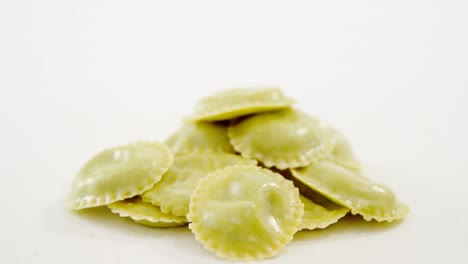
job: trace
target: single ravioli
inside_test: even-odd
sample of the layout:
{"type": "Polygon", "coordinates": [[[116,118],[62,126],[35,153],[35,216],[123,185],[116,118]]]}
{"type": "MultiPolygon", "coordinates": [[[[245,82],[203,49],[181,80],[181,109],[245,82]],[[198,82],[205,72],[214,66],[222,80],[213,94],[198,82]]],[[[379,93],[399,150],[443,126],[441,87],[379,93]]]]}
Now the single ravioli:
{"type": "Polygon", "coordinates": [[[305,229],[312,230],[318,228],[322,229],[327,227],[332,224],[336,223],[336,222],[347,214],[350,210],[346,207],[338,206],[330,209],[326,207],[316,203],[309,199],[301,195],[301,200],[304,205],[304,214],[302,218],[302,222],[299,229],[305,229]]]}
{"type": "Polygon", "coordinates": [[[305,167],[329,155],[335,146],[335,142],[331,134],[326,131],[323,123],[319,120],[308,115],[301,111],[293,109],[284,110],[254,115],[232,123],[228,130],[230,141],[236,151],[240,152],[243,156],[256,159],[263,163],[266,167],[275,167],[282,170],[288,168],[305,167]]]}
{"type": "Polygon", "coordinates": [[[281,90],[277,88],[264,88],[250,89],[233,89],[222,91],[204,98],[196,105],[194,113],[189,119],[193,121],[213,121],[230,120],[242,116],[257,113],[281,109],[291,106],[294,102],[293,100],[285,96],[281,90]]]}
{"type": "Polygon", "coordinates": [[[118,214],[122,217],[128,217],[137,223],[148,226],[153,227],[175,227],[185,225],[187,222],[187,218],[179,216],[175,216],[171,214],[164,213],[156,206],[149,203],[143,202],[139,196],[132,198],[110,204],[108,206],[113,213],[118,214]]]}
{"type": "Polygon", "coordinates": [[[200,150],[202,151],[192,152],[182,155],[176,157],[174,162],[167,172],[163,175],[162,179],[149,190],[142,194],[143,200],[161,207],[162,212],[169,213],[179,216],[183,216],[188,215],[190,198],[197,184],[200,179],[217,170],[222,169],[230,165],[256,165],[257,161],[244,158],[238,155],[223,153],[218,153],[208,150],[200,150]]]}
{"type": "Polygon", "coordinates": [[[171,148],[174,153],[178,154],[182,154],[193,151],[203,149],[210,149],[217,151],[231,153],[235,153],[235,152],[230,143],[227,134],[227,126],[219,123],[198,122],[200,123],[184,123],[180,129],[166,140],[166,144],[171,148]]]}
{"type": "Polygon", "coordinates": [[[293,177],[290,170],[286,170],[280,171],[276,170],[276,172],[280,174],[288,180],[292,181],[294,185],[299,191],[301,195],[301,200],[304,205],[304,213],[300,227],[301,230],[304,229],[312,230],[318,228],[323,229],[330,225],[335,223],[349,212],[350,209],[337,204],[331,201],[293,177]]]}
{"type": "Polygon", "coordinates": [[[358,171],[346,168],[327,160],[324,160],[305,168],[297,169],[292,170],[293,176],[300,181],[312,189],[336,203],[349,208],[352,214],[361,214],[365,220],[369,221],[373,219],[379,221],[386,221],[391,222],[399,219],[405,216],[408,212],[408,207],[397,200],[393,192],[387,187],[381,184],[375,183],[361,175],[358,171]]]}
{"type": "Polygon", "coordinates": [[[328,126],[327,130],[335,140],[336,143],[334,148],[330,155],[326,158],[329,160],[346,167],[357,170],[361,169],[362,166],[359,161],[357,161],[354,155],[351,144],[349,142],[342,132],[335,128],[328,126]]]}
{"type": "Polygon", "coordinates": [[[229,166],[223,170],[219,170],[202,179],[195,190],[190,200],[189,226],[198,241],[202,243],[206,249],[214,251],[216,255],[232,260],[258,260],[277,255],[286,244],[292,240],[294,233],[298,230],[304,210],[303,205],[300,199],[298,189],[293,186],[292,182],[285,179],[280,175],[269,170],[254,166],[229,166]]]}
{"type": "Polygon", "coordinates": [[[74,210],[105,205],[138,195],[152,187],[154,183],[158,182],[173,162],[174,158],[172,152],[166,145],[155,142],[138,142],[105,150],[95,156],[84,165],[78,173],[73,181],[71,190],[65,202],[66,207],[74,210]]]}

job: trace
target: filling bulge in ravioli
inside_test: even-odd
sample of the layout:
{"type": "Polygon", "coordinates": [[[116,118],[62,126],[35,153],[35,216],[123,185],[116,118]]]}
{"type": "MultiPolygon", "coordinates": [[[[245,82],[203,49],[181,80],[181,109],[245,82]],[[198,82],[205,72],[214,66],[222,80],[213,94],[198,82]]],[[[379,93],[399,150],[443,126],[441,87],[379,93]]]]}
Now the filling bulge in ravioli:
{"type": "Polygon", "coordinates": [[[231,153],[235,153],[235,152],[230,143],[227,134],[227,126],[223,124],[217,123],[200,122],[198,123],[185,123],[173,134],[165,141],[166,143],[177,155],[199,150],[210,149],[216,151],[231,153]]]}
{"type": "Polygon", "coordinates": [[[328,156],[334,148],[335,142],[332,136],[326,130],[323,126],[322,122],[316,118],[310,116],[299,110],[293,109],[288,109],[279,111],[254,115],[232,123],[228,130],[228,133],[231,143],[236,151],[240,152],[244,157],[254,158],[258,160],[268,167],[275,167],[281,169],[293,168],[306,166],[328,156]]]}
{"type": "Polygon", "coordinates": [[[362,215],[364,219],[369,221],[373,219],[379,221],[386,221],[390,222],[404,217],[408,212],[408,207],[397,200],[396,196],[391,189],[384,185],[372,181],[364,176],[359,172],[339,165],[330,161],[324,160],[305,168],[296,169],[292,170],[293,176],[300,181],[312,189],[336,203],[349,208],[353,214],[358,214],[362,215]]]}
{"type": "Polygon", "coordinates": [[[73,182],[71,190],[66,200],[66,207],[74,210],[105,205],[118,201],[133,197],[142,193],[150,188],[161,179],[162,175],[168,170],[174,159],[173,154],[169,148],[164,144],[153,142],[139,142],[105,150],[95,156],[86,163],[78,173],[73,182]]]}
{"type": "Polygon", "coordinates": [[[189,226],[196,237],[207,248],[213,251],[219,256],[234,260],[257,260],[276,255],[292,238],[293,234],[298,230],[304,210],[299,197],[299,193],[292,183],[281,176],[267,169],[262,169],[255,166],[231,166],[213,173],[201,180],[192,196],[188,218],[192,222],[189,226]]]}

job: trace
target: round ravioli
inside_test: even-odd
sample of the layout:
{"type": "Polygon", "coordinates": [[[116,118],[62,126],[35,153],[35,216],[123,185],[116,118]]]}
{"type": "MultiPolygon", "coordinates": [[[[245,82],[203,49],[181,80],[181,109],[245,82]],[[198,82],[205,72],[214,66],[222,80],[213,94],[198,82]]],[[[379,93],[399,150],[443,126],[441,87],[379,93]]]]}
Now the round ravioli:
{"type": "Polygon", "coordinates": [[[122,217],[127,217],[140,224],[152,227],[175,227],[184,225],[188,222],[185,217],[177,216],[161,212],[160,208],[156,206],[149,203],[143,202],[140,197],[134,197],[126,200],[113,203],[108,205],[112,212],[118,214],[122,217]]]}
{"type": "Polygon", "coordinates": [[[284,246],[292,240],[294,233],[298,230],[304,210],[303,205],[300,199],[298,189],[293,186],[292,182],[285,179],[280,175],[269,170],[254,166],[230,166],[222,170],[216,171],[200,181],[191,198],[189,215],[187,217],[190,222],[189,226],[196,238],[209,250],[214,251],[216,255],[232,260],[258,260],[277,255],[284,246]]]}
{"type": "Polygon", "coordinates": [[[279,111],[260,114],[248,117],[232,124],[228,130],[230,141],[236,151],[240,152],[243,156],[256,159],[263,163],[266,167],[275,167],[281,169],[301,167],[307,166],[314,162],[329,155],[333,149],[335,144],[333,137],[328,133],[320,120],[309,116],[301,111],[293,109],[288,109],[279,111]]]}
{"type": "Polygon", "coordinates": [[[298,189],[301,195],[301,200],[304,205],[304,213],[300,227],[301,230],[304,229],[312,230],[318,228],[322,229],[332,224],[336,223],[339,219],[343,217],[350,211],[349,208],[344,207],[333,202],[323,196],[310,188],[309,187],[293,177],[290,170],[285,170],[281,171],[275,170],[280,174],[287,179],[293,182],[294,186],[298,189]]]}
{"type": "Polygon", "coordinates": [[[257,113],[281,109],[291,106],[294,102],[293,100],[285,96],[279,88],[267,88],[247,89],[243,89],[234,89],[226,90],[204,98],[196,105],[194,113],[189,119],[193,121],[215,121],[228,120],[242,116],[257,113]]]}
{"type": "Polygon", "coordinates": [[[105,205],[136,196],[149,189],[157,182],[161,179],[162,175],[166,172],[173,162],[174,158],[172,152],[166,145],[155,142],[139,142],[123,146],[117,147],[106,150],[100,153],[87,162],[80,170],[73,181],[71,190],[65,202],[66,207],[74,210],[105,205]]]}
{"type": "Polygon", "coordinates": [[[329,132],[334,139],[336,143],[334,148],[330,155],[326,158],[329,160],[334,162],[338,164],[349,168],[358,170],[361,169],[361,165],[354,156],[351,144],[349,142],[345,136],[337,129],[332,127],[328,127],[327,131],[329,132]]]}
{"type": "Polygon", "coordinates": [[[373,219],[379,221],[386,221],[391,222],[399,219],[405,216],[408,211],[408,207],[397,200],[393,192],[387,187],[381,184],[375,183],[361,175],[358,171],[346,168],[332,162],[324,160],[305,168],[291,170],[294,177],[309,187],[334,202],[350,209],[352,214],[361,214],[365,220],[369,221],[373,219]]]}
{"type": "Polygon", "coordinates": [[[200,179],[217,170],[222,169],[230,165],[256,165],[257,161],[244,158],[238,155],[223,153],[218,153],[207,150],[203,150],[182,155],[176,157],[173,164],[163,176],[161,181],[156,184],[149,190],[142,194],[143,200],[161,207],[162,212],[169,213],[179,216],[184,216],[188,214],[190,198],[197,184],[200,179]]]}
{"type": "Polygon", "coordinates": [[[327,227],[332,224],[336,223],[337,221],[343,217],[350,211],[347,207],[337,206],[330,208],[326,207],[314,202],[311,200],[301,195],[301,200],[304,205],[304,214],[302,218],[302,222],[299,229],[305,229],[312,230],[318,228],[322,229],[327,227]]]}
{"type": "Polygon", "coordinates": [[[166,140],[166,144],[171,148],[174,153],[178,154],[182,154],[193,151],[203,149],[210,149],[216,151],[231,153],[235,153],[235,152],[230,143],[227,134],[227,126],[222,124],[216,123],[200,122],[198,123],[184,123],[180,129],[166,140]]]}

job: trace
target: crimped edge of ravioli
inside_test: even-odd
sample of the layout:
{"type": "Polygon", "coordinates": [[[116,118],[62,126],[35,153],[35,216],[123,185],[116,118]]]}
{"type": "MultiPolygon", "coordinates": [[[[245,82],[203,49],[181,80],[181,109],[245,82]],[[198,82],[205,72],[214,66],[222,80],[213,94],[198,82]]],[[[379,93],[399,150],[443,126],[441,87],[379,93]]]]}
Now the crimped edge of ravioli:
{"type": "Polygon", "coordinates": [[[250,159],[258,159],[266,167],[270,168],[274,167],[281,170],[305,167],[315,163],[327,157],[332,151],[335,146],[335,140],[330,135],[326,134],[326,140],[319,146],[315,147],[313,152],[309,151],[305,153],[289,153],[284,157],[278,157],[280,156],[273,157],[269,155],[255,150],[248,144],[242,140],[242,137],[235,135],[235,126],[237,122],[234,120],[228,128],[228,134],[231,144],[237,152],[238,152],[243,156],[250,159]]]}
{"type": "MultiPolygon", "coordinates": [[[[146,191],[141,194],[140,194],[142,201],[149,203],[156,206],[161,207],[159,200],[153,199],[152,196],[146,195],[145,196],[146,191]]],[[[172,213],[169,211],[170,212],[165,212],[161,210],[162,212],[167,213],[172,213]]],[[[151,188],[147,190],[147,191],[151,190],[151,188]]]]}
{"type": "Polygon", "coordinates": [[[115,192],[115,193],[107,191],[102,195],[98,196],[78,197],[71,197],[71,191],[65,201],[65,208],[72,210],[78,210],[106,205],[139,195],[152,187],[157,182],[161,179],[163,174],[167,171],[174,161],[174,155],[168,146],[163,143],[146,141],[140,141],[133,143],[127,145],[139,144],[156,146],[162,150],[165,154],[161,155],[166,158],[161,162],[162,166],[155,168],[152,174],[153,177],[149,177],[146,181],[141,182],[131,188],[127,186],[128,190],[115,192]]]}
{"type": "Polygon", "coordinates": [[[312,186],[304,179],[300,173],[293,169],[291,172],[294,178],[295,178],[313,190],[327,198],[331,201],[339,205],[346,207],[350,209],[351,214],[356,215],[361,215],[364,220],[368,221],[375,220],[378,222],[388,221],[389,223],[404,218],[409,212],[409,207],[403,203],[398,201],[396,209],[391,210],[375,209],[371,210],[372,213],[363,212],[360,208],[360,206],[349,203],[343,201],[339,198],[339,194],[330,194],[323,190],[323,186],[312,186]]]}
{"type": "Polygon", "coordinates": [[[235,155],[237,153],[233,150],[235,149],[228,150],[221,147],[214,148],[200,147],[186,147],[184,148],[183,148],[179,151],[173,154],[176,156],[176,157],[185,155],[189,153],[195,152],[199,152],[209,150],[214,151],[212,152],[223,153],[231,154],[235,155]]]}
{"type": "Polygon", "coordinates": [[[304,206],[299,197],[299,190],[294,186],[292,182],[284,178],[283,176],[268,169],[255,166],[250,166],[236,165],[226,167],[225,169],[214,172],[200,180],[191,198],[190,205],[190,211],[187,218],[190,223],[189,228],[192,232],[197,240],[208,250],[214,252],[218,257],[225,258],[232,261],[251,261],[260,260],[273,257],[279,254],[284,247],[292,240],[294,235],[299,229],[304,211],[303,208],[304,206]],[[264,243],[263,247],[256,250],[236,252],[229,248],[229,245],[225,246],[220,245],[214,240],[203,234],[203,227],[197,224],[199,219],[204,215],[195,213],[199,210],[198,200],[203,193],[209,192],[212,180],[218,173],[228,172],[238,168],[244,168],[253,169],[273,176],[281,180],[282,185],[289,189],[290,195],[297,201],[293,206],[294,213],[291,217],[291,224],[286,226],[282,236],[277,238],[268,245],[264,243]]]}
{"type": "Polygon", "coordinates": [[[265,91],[269,90],[281,93],[281,100],[277,102],[271,102],[271,100],[264,100],[262,99],[257,102],[250,102],[246,99],[244,103],[236,105],[232,105],[227,107],[215,109],[211,109],[207,111],[199,113],[196,112],[189,116],[184,119],[191,122],[212,121],[219,121],[228,120],[247,115],[252,114],[271,111],[279,110],[283,108],[287,108],[294,104],[296,101],[286,96],[279,88],[273,87],[266,88],[258,89],[265,91]]]}
{"type": "Polygon", "coordinates": [[[289,102],[286,102],[282,104],[271,104],[265,103],[247,104],[241,104],[236,106],[228,107],[223,109],[218,112],[213,110],[205,114],[195,115],[187,117],[186,118],[187,121],[193,122],[210,121],[208,122],[228,120],[252,114],[260,113],[278,110],[289,107],[295,102],[293,101],[289,102]]]}
{"type": "MultiPolygon", "coordinates": [[[[121,217],[129,218],[135,222],[139,224],[151,227],[159,227],[163,228],[168,227],[176,227],[186,225],[188,220],[184,217],[167,214],[167,217],[157,217],[149,215],[151,212],[147,213],[143,212],[137,208],[131,206],[134,204],[138,204],[140,202],[145,202],[140,200],[140,197],[127,200],[120,201],[109,204],[108,207],[113,213],[117,214],[121,217]],[[135,202],[131,201],[136,198],[135,202]]],[[[151,204],[151,206],[154,206],[154,210],[161,210],[156,206],[151,204]]]]}
{"type": "Polygon", "coordinates": [[[351,213],[354,215],[360,215],[362,216],[364,220],[369,221],[375,220],[379,222],[383,222],[385,221],[390,223],[391,222],[395,221],[400,220],[406,216],[410,211],[410,209],[406,204],[399,202],[396,210],[391,210],[391,212],[386,214],[385,210],[373,210],[373,214],[363,212],[358,209],[351,209],[351,213]]]}
{"type": "MultiPolygon", "coordinates": [[[[189,205],[172,203],[172,204],[165,203],[164,200],[167,199],[167,196],[163,197],[160,193],[150,191],[156,186],[154,184],[151,188],[141,194],[142,200],[144,201],[160,207],[161,211],[164,213],[169,213],[178,216],[186,216],[189,209],[189,205]]],[[[206,154],[213,155],[221,155],[219,156],[226,155],[234,156],[237,158],[245,160],[245,162],[249,162],[251,166],[255,166],[258,162],[254,159],[250,159],[234,154],[221,151],[215,151],[211,149],[199,149],[201,150],[194,151],[176,156],[176,158],[182,158],[188,155],[202,155],[206,154]]],[[[218,171],[216,170],[206,173],[207,176],[213,172],[218,171]]]]}
{"type": "Polygon", "coordinates": [[[306,206],[304,201],[313,203],[317,205],[326,209],[327,213],[320,216],[315,219],[304,218],[305,212],[300,226],[300,230],[306,230],[323,229],[331,225],[336,223],[347,214],[351,209],[344,207],[333,209],[329,209],[314,202],[306,197],[302,195],[300,197],[302,202],[304,203],[304,211],[306,211],[306,206]]]}

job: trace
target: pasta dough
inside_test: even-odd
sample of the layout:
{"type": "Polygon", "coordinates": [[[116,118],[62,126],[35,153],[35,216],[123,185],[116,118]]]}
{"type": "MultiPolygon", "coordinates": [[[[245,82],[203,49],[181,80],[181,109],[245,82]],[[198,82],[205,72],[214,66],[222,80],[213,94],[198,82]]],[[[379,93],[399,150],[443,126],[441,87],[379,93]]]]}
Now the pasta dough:
{"type": "Polygon", "coordinates": [[[161,179],[162,175],[166,172],[172,163],[174,158],[172,153],[166,145],[155,142],[140,142],[113,148],[104,151],[100,153],[87,162],[81,169],[76,176],[69,194],[66,200],[66,207],[74,210],[105,205],[118,201],[133,197],[142,193],[150,188],[161,179]]]}
{"type": "Polygon", "coordinates": [[[122,217],[127,217],[131,219],[135,222],[146,226],[155,227],[175,227],[184,225],[187,223],[187,219],[185,217],[175,216],[174,215],[161,212],[160,208],[149,203],[143,202],[140,197],[134,197],[126,200],[113,203],[108,205],[112,212],[118,214],[122,217]]]}
{"type": "Polygon", "coordinates": [[[322,229],[328,226],[337,222],[341,218],[345,216],[349,211],[349,209],[345,207],[340,207],[338,206],[330,209],[326,207],[316,203],[309,199],[303,196],[300,197],[304,205],[304,213],[300,227],[300,229],[305,229],[312,230],[318,228],[322,229]]]}
{"type": "Polygon", "coordinates": [[[286,180],[280,175],[255,166],[231,166],[211,174],[200,181],[191,198],[188,219],[192,222],[189,226],[196,238],[208,249],[213,251],[219,256],[234,260],[258,260],[276,255],[292,238],[294,233],[298,230],[304,210],[298,191],[290,181],[286,180]]]}
{"type": "Polygon", "coordinates": [[[318,119],[309,116],[301,111],[292,109],[284,110],[256,115],[246,118],[234,123],[229,127],[228,132],[231,142],[236,151],[240,152],[244,156],[250,158],[254,158],[258,160],[268,167],[274,167],[282,169],[301,167],[307,166],[314,162],[329,155],[335,146],[335,142],[331,134],[327,132],[318,119]]]}
{"type": "Polygon", "coordinates": [[[166,144],[177,154],[183,154],[198,150],[209,149],[220,152],[235,153],[235,152],[230,143],[227,134],[227,126],[217,123],[199,122],[201,123],[184,123],[180,129],[166,140],[166,144]]]}
{"type": "Polygon", "coordinates": [[[365,220],[394,221],[403,218],[409,211],[408,207],[399,201],[390,189],[363,176],[360,171],[362,165],[355,157],[350,143],[341,132],[323,121],[291,107],[294,101],[277,88],[235,89],[220,92],[204,98],[196,105],[194,113],[163,144],[155,142],[139,142],[106,150],[89,160],[77,174],[65,203],[68,208],[74,210],[105,205],[113,212],[140,224],[152,227],[177,227],[187,224],[197,240],[206,248],[222,258],[245,261],[258,260],[275,256],[290,242],[297,231],[323,229],[336,222],[349,213],[361,215],[365,220]]]}
{"type": "Polygon", "coordinates": [[[358,170],[361,169],[361,165],[359,161],[357,161],[354,155],[351,145],[342,132],[332,127],[328,127],[327,130],[331,135],[334,139],[336,144],[333,150],[327,158],[329,160],[333,162],[349,168],[358,170]]]}
{"type": "Polygon", "coordinates": [[[204,98],[196,105],[194,113],[189,119],[196,122],[203,121],[215,121],[228,120],[247,115],[286,108],[292,105],[294,101],[284,95],[280,89],[276,88],[261,88],[257,89],[236,89],[226,90],[204,98]]]}
{"type": "Polygon", "coordinates": [[[352,214],[360,214],[365,219],[369,221],[373,219],[379,221],[386,221],[391,222],[404,217],[408,211],[407,206],[399,202],[392,191],[387,187],[381,184],[375,183],[363,176],[357,171],[345,168],[334,163],[325,160],[308,167],[299,169],[292,170],[293,176],[306,185],[336,203],[346,207],[350,208],[352,214]]]}
{"type": "Polygon", "coordinates": [[[161,181],[156,184],[149,190],[141,195],[144,201],[152,203],[161,207],[162,212],[169,213],[180,216],[184,216],[188,213],[190,197],[198,182],[202,178],[219,169],[223,169],[227,166],[232,165],[255,165],[256,161],[244,158],[237,155],[225,153],[218,153],[207,150],[203,151],[193,152],[181,156],[177,156],[174,163],[163,176],[161,181]]]}

